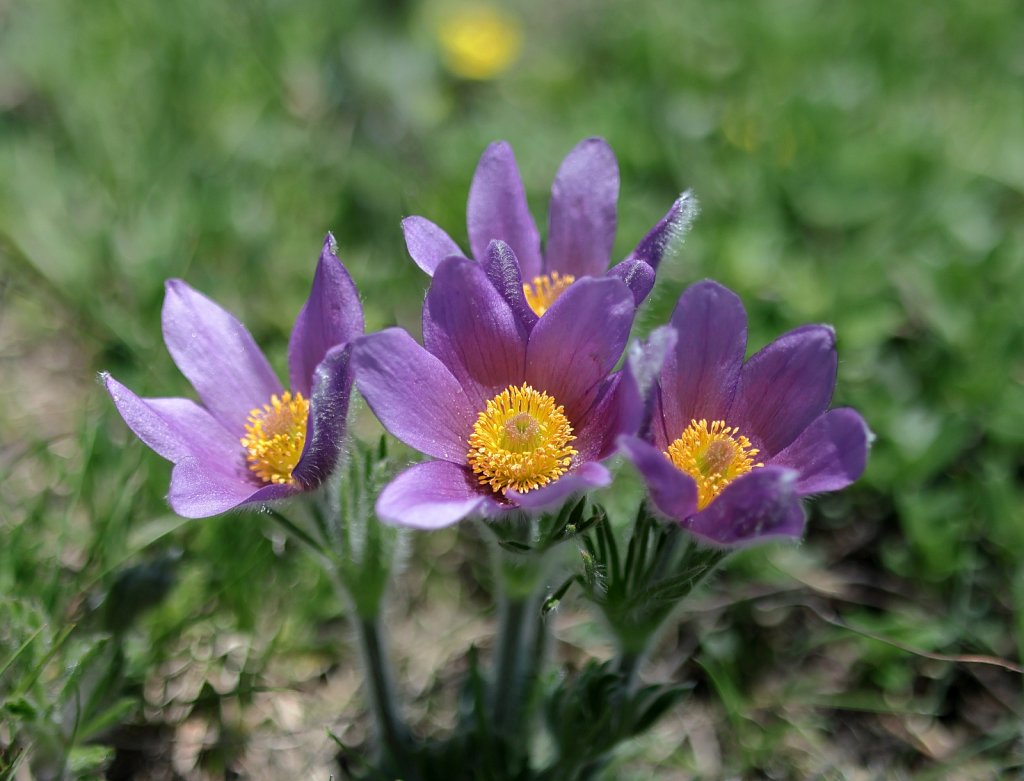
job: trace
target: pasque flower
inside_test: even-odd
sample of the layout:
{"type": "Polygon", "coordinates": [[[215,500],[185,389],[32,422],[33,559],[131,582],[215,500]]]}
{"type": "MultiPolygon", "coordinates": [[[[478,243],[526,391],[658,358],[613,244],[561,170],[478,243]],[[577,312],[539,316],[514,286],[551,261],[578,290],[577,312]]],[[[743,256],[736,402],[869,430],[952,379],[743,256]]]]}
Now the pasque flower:
{"type": "Polygon", "coordinates": [[[168,499],[175,512],[186,517],[208,517],[245,504],[277,500],[318,487],[335,466],[341,452],[352,380],[348,342],[363,333],[363,316],[356,288],[337,256],[333,238],[329,233],[322,248],[309,298],[298,315],[290,338],[288,354],[290,389],[285,389],[245,327],[228,312],[180,280],[168,280],[162,315],[164,340],[174,362],[197,391],[201,404],[185,398],[141,398],[106,374],[101,377],[123,419],[137,436],[160,455],[174,463],[168,499]]]}
{"type": "Polygon", "coordinates": [[[644,476],[655,508],[710,544],[734,547],[774,537],[800,537],[805,521],[800,497],[842,489],[857,479],[864,471],[870,434],[860,414],[849,408],[828,409],[835,385],[837,362],[834,332],[829,326],[807,325],[786,333],[744,362],[747,337],[747,315],[737,295],[711,280],[692,285],[680,298],[671,321],[678,338],[674,349],[668,353],[655,388],[648,437],[622,436],[622,450],[644,476]]]}
{"type": "MultiPolygon", "coordinates": [[[[636,310],[634,297],[619,278],[583,278],[566,291],[532,330],[527,329],[508,302],[499,294],[476,261],[454,256],[437,264],[423,310],[423,347],[400,328],[389,329],[357,339],[352,351],[358,389],[386,428],[406,444],[436,459],[407,468],[385,488],[377,502],[378,517],[387,522],[417,528],[439,528],[471,515],[489,516],[514,510],[535,511],[559,503],[572,493],[607,484],[611,476],[599,462],[613,453],[617,435],[634,432],[639,424],[641,401],[630,373],[612,371],[625,346],[636,310]]],[[[485,254],[515,256],[505,244],[494,241],[485,254]]]]}
{"type": "MultiPolygon", "coordinates": [[[[683,194],[625,260],[609,269],[616,228],[619,173],[615,155],[603,139],[591,138],[581,141],[563,160],[552,185],[547,244],[542,254],[538,230],[529,211],[523,185],[511,147],[504,141],[492,143],[481,156],[470,188],[467,209],[468,236],[472,254],[527,328],[531,328],[569,286],[582,277],[608,274],[626,282],[639,305],[652,289],[656,269],[673,241],[685,233],[697,212],[695,199],[688,192],[683,194]],[[487,250],[492,240],[502,240],[513,252],[490,256],[487,250]]],[[[445,231],[424,217],[412,216],[402,222],[410,257],[427,273],[432,275],[443,259],[464,253],[445,231]]]]}

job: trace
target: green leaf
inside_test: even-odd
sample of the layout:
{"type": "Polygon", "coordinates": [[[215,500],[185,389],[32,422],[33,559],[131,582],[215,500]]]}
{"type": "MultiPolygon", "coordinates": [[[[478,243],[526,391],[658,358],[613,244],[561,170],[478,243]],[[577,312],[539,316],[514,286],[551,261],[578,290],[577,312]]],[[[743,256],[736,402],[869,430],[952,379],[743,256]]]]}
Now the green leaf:
{"type": "Polygon", "coordinates": [[[528,544],[513,540],[505,539],[499,539],[498,544],[504,549],[514,553],[529,553],[533,551],[533,548],[528,544]]]}
{"type": "Polygon", "coordinates": [[[78,742],[86,742],[92,739],[107,729],[120,723],[134,710],[139,706],[134,698],[123,698],[87,721],[79,728],[77,736],[78,742]]]}
{"type": "Polygon", "coordinates": [[[107,746],[90,745],[88,746],[77,746],[71,749],[68,756],[68,769],[75,778],[82,778],[84,774],[98,772],[113,758],[114,748],[107,746]]]}

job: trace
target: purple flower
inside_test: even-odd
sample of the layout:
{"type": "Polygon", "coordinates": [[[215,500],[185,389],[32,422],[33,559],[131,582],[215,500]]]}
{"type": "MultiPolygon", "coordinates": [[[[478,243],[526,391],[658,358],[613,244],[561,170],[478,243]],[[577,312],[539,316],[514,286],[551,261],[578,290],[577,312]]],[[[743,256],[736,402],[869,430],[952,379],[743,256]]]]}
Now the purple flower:
{"type": "Polygon", "coordinates": [[[643,475],[656,508],[708,543],[732,547],[776,537],[800,537],[806,522],[800,497],[842,489],[860,477],[865,467],[870,432],[860,415],[850,408],[829,409],[838,367],[834,332],[829,326],[807,325],[784,334],[744,363],[747,335],[746,313],[737,295],[711,280],[692,285],[680,298],[671,321],[679,336],[674,350],[669,351],[654,389],[648,441],[627,435],[619,440],[623,451],[643,475]]]}
{"type": "MultiPolygon", "coordinates": [[[[588,138],[579,143],[562,162],[552,186],[547,245],[542,255],[538,230],[529,212],[523,185],[511,147],[504,141],[491,144],[481,157],[470,188],[467,212],[468,235],[472,254],[529,330],[573,281],[588,276],[610,275],[622,279],[633,292],[637,306],[646,298],[654,283],[655,271],[673,240],[685,234],[697,212],[696,202],[689,192],[683,194],[626,259],[608,270],[616,228],[616,206],[619,188],[618,166],[611,148],[602,138],[588,138]],[[495,254],[488,251],[492,240],[504,241],[512,252],[495,254]]],[[[446,257],[463,255],[457,244],[439,227],[423,217],[412,216],[402,222],[409,255],[425,272],[432,275],[446,257]]]]}
{"type": "Polygon", "coordinates": [[[212,516],[244,504],[273,501],[318,487],[334,468],[341,452],[352,380],[347,342],[363,333],[363,316],[355,286],[336,254],[334,239],[329,233],[322,248],[309,298],[298,315],[288,346],[290,390],[285,389],[245,327],[228,312],[180,280],[168,280],[162,315],[164,340],[174,361],[198,393],[201,404],[182,398],[140,398],[106,373],[101,377],[123,419],[137,436],[160,455],[174,463],[168,499],[174,512],[192,518],[212,516]]]}
{"type": "MultiPolygon", "coordinates": [[[[417,528],[440,528],[473,514],[488,516],[515,510],[536,511],[562,502],[569,494],[610,483],[610,474],[598,462],[614,452],[617,435],[636,431],[642,404],[630,373],[612,371],[625,346],[635,313],[635,300],[623,281],[613,278],[583,278],[564,293],[532,330],[527,329],[507,301],[494,288],[477,262],[454,256],[438,263],[423,309],[423,348],[401,329],[394,328],[360,338],[352,347],[357,387],[384,426],[402,442],[436,459],[407,468],[384,489],[377,502],[378,517],[387,522],[417,528]]],[[[512,253],[506,246],[493,241],[488,253],[512,253]]]]}

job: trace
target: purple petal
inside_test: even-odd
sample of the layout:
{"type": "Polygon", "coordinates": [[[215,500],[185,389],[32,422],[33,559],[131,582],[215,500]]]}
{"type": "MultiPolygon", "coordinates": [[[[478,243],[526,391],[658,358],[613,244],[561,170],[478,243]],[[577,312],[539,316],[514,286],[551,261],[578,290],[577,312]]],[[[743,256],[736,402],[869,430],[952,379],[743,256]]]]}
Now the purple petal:
{"type": "Polygon", "coordinates": [[[527,330],[531,330],[538,320],[538,316],[530,307],[526,300],[519,262],[511,248],[504,241],[494,240],[488,245],[486,254],[480,261],[482,268],[493,285],[518,317],[527,330]]]}
{"type": "Polygon", "coordinates": [[[324,242],[309,296],[299,313],[290,337],[288,353],[291,388],[309,398],[314,373],[318,365],[331,348],[345,343],[362,334],[364,326],[362,309],[355,285],[337,255],[334,237],[329,233],[324,242]]]}
{"type": "Polygon", "coordinates": [[[626,344],[635,313],[635,305],[632,295],[622,282],[612,278],[583,278],[569,286],[539,321],[531,333],[527,350],[526,381],[538,390],[546,392],[565,408],[570,421],[577,421],[590,406],[596,387],[611,371],[621,355],[626,344]]]}
{"type": "Polygon", "coordinates": [[[382,522],[417,529],[437,529],[451,525],[487,507],[490,503],[467,468],[444,461],[431,461],[415,465],[401,473],[384,488],[377,501],[376,512],[382,522]]]}
{"type": "Polygon", "coordinates": [[[190,400],[181,398],[141,398],[107,374],[103,374],[102,379],[118,411],[129,427],[143,442],[164,458],[176,462],[188,457],[194,457],[214,463],[237,463],[241,457],[242,449],[239,439],[231,434],[204,409],[190,400]]]}
{"type": "Polygon", "coordinates": [[[172,474],[168,499],[173,512],[187,518],[200,518],[213,516],[238,507],[243,504],[260,503],[283,499],[298,493],[301,489],[291,485],[260,485],[244,480],[234,471],[222,465],[215,465],[193,458],[187,458],[176,464],[172,474]]]}
{"type": "Polygon", "coordinates": [[[423,453],[460,464],[465,464],[469,436],[476,418],[476,408],[452,373],[433,355],[419,345],[404,330],[393,328],[359,338],[353,345],[352,361],[359,390],[381,423],[397,438],[423,453]]]}
{"type": "Polygon", "coordinates": [[[627,365],[635,378],[642,406],[638,430],[649,438],[653,440],[656,447],[663,451],[667,448],[668,443],[666,439],[660,394],[660,378],[663,366],[668,357],[674,353],[678,337],[677,331],[669,324],[653,330],[644,342],[636,341],[630,346],[627,358],[627,365]]]}
{"type": "Polygon", "coordinates": [[[611,481],[611,475],[605,467],[595,462],[586,462],[570,473],[566,474],[545,486],[532,491],[521,493],[509,489],[504,497],[519,507],[532,511],[550,509],[564,502],[571,494],[582,493],[609,485],[611,481]]]}
{"type": "Polygon", "coordinates": [[[490,240],[500,239],[506,242],[518,257],[524,278],[531,279],[541,273],[540,239],[537,229],[527,205],[525,191],[511,147],[504,141],[493,143],[485,150],[476,169],[469,193],[467,219],[471,249],[476,260],[484,259],[490,240]]]}
{"type": "Polygon", "coordinates": [[[697,510],[698,489],[695,482],[689,475],[675,467],[662,452],[644,440],[631,436],[624,436],[619,439],[619,445],[623,453],[635,466],[647,484],[651,499],[658,510],[663,514],[679,522],[683,522],[690,518],[697,510]]]}
{"type": "Polygon", "coordinates": [[[629,369],[625,369],[614,374],[602,383],[589,410],[577,422],[575,428],[576,440],[571,444],[578,452],[577,461],[599,461],[609,457],[616,449],[618,436],[635,434],[643,421],[643,403],[637,383],[629,369]]]}
{"type": "Polygon", "coordinates": [[[607,271],[607,275],[619,278],[627,285],[633,294],[635,301],[638,307],[648,296],[653,288],[655,281],[655,271],[647,262],[634,258],[624,260],[607,271]]]}
{"type": "Polygon", "coordinates": [[[462,256],[462,251],[456,243],[445,231],[431,221],[419,216],[412,216],[402,220],[402,227],[408,251],[411,257],[423,271],[432,276],[441,261],[450,256],[462,256]]]}
{"type": "Polygon", "coordinates": [[[746,348],[747,326],[746,313],[740,300],[733,292],[713,281],[707,280],[693,285],[681,295],[670,322],[678,334],[676,349],[668,355],[662,369],[660,399],[665,430],[670,442],[679,437],[692,420],[725,420],[735,396],[746,348]]]}
{"type": "Polygon", "coordinates": [[[662,452],[666,451],[670,443],[680,436],[681,432],[675,430],[670,434],[665,421],[664,408],[665,404],[662,399],[662,391],[659,383],[653,390],[651,396],[651,407],[648,426],[644,433],[649,433],[649,438],[655,447],[662,452]]]}
{"type": "Polygon", "coordinates": [[[337,465],[343,447],[353,376],[350,360],[352,345],[346,344],[332,348],[315,370],[309,409],[306,444],[300,459],[292,472],[292,476],[307,490],[317,487],[332,473],[337,465]]]}
{"type": "Polygon", "coordinates": [[[738,427],[762,452],[761,458],[767,460],[791,443],[810,423],[828,408],[836,381],[837,361],[834,330],[826,326],[805,326],[788,332],[753,356],[742,369],[733,411],[729,415],[729,423],[738,427]]]}
{"type": "Polygon", "coordinates": [[[652,389],[660,376],[665,363],[676,348],[679,338],[678,331],[670,325],[663,325],[652,330],[644,340],[637,339],[630,345],[627,358],[628,364],[636,379],[642,393],[647,393],[652,389]]]}
{"type": "Polygon", "coordinates": [[[600,275],[608,268],[616,229],[616,207],[619,191],[619,173],[616,159],[609,145],[600,137],[582,140],[564,159],[553,182],[549,212],[549,227],[543,270],[546,274],[554,271],[579,277],[600,275]]]}
{"type": "Polygon", "coordinates": [[[805,515],[796,490],[797,473],[789,469],[770,466],[755,469],[735,480],[703,510],[682,525],[690,532],[717,546],[737,547],[781,537],[798,538],[802,535],[805,523],[805,515]]]}
{"type": "Polygon", "coordinates": [[[224,309],[180,280],[169,280],[166,285],[166,294],[162,314],[164,340],[175,363],[197,391],[204,405],[229,432],[241,435],[250,410],[267,403],[272,395],[281,393],[283,389],[266,359],[242,324],[224,309]]]}
{"type": "Polygon", "coordinates": [[[680,244],[683,238],[690,228],[699,211],[696,199],[690,191],[685,191],[674,203],[667,213],[641,241],[628,258],[643,260],[656,270],[664,257],[674,251],[680,244]]]}
{"type": "Polygon", "coordinates": [[[271,501],[298,493],[298,487],[281,485],[260,486],[245,469],[241,445],[238,439],[229,433],[205,410],[187,399],[142,399],[105,374],[104,382],[122,416],[136,435],[163,457],[175,462],[168,499],[173,510],[184,517],[193,518],[207,517],[221,513],[245,503],[271,501]]]}
{"type": "Polygon", "coordinates": [[[772,465],[789,467],[800,473],[795,487],[798,494],[803,495],[840,490],[857,480],[864,471],[871,434],[865,422],[859,413],[850,408],[837,408],[824,413],[816,419],[788,446],[770,461],[772,465]]]}
{"type": "Polygon", "coordinates": [[[463,258],[450,258],[438,266],[426,298],[423,310],[423,345],[448,368],[463,387],[474,409],[483,411],[487,401],[510,385],[520,383],[523,377],[527,335],[526,329],[485,275],[477,262],[463,258]]]}

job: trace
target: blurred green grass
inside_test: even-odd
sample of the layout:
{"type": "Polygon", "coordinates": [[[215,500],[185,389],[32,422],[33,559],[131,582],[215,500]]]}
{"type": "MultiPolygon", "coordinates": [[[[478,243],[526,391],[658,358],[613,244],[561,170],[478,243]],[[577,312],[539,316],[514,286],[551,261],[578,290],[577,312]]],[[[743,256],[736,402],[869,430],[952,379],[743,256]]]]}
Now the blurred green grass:
{"type": "MultiPolygon", "coordinates": [[[[187,394],[159,339],[163,279],[180,275],[239,315],[280,368],[290,324],[305,295],[321,237],[331,229],[364,297],[370,328],[397,322],[415,329],[426,280],[405,254],[398,223],[408,213],[429,216],[464,244],[464,200],[477,157],[489,140],[507,138],[515,149],[541,230],[551,178],[563,154],[585,135],[604,135],[623,169],[617,256],[623,256],[684,188],[694,188],[704,210],[678,256],[666,262],[639,331],[663,322],[685,284],[709,275],[738,290],[751,313],[751,349],[808,320],[834,324],[841,356],[837,402],[860,408],[877,435],[868,473],[853,490],[815,503],[808,538],[792,566],[845,579],[857,597],[845,615],[849,622],[929,651],[1019,657],[1024,637],[1024,329],[1020,303],[1024,298],[1024,18],[1013,0],[833,3],[817,0],[704,3],[662,0],[640,5],[601,0],[515,5],[525,38],[520,60],[493,82],[465,83],[443,70],[435,30],[449,6],[405,2],[176,2],[0,0],[0,503],[1,594],[35,603],[57,632],[110,590],[123,569],[183,548],[183,584],[144,624],[152,649],[135,657],[137,679],[153,674],[180,633],[210,617],[250,633],[288,617],[291,648],[317,642],[317,626],[334,614],[329,588],[242,516],[185,526],[170,522],[163,499],[169,467],[132,439],[91,378],[104,368],[144,395],[187,394]],[[258,602],[248,585],[255,570],[289,586],[258,602]]],[[[991,756],[995,774],[1021,761],[1013,724],[1020,716],[1018,678],[939,667],[792,613],[772,629],[740,606],[707,633],[700,676],[720,697],[743,750],[730,752],[722,773],[762,771],[793,736],[819,729],[796,717],[764,724],[758,682],[783,673],[783,692],[819,657],[840,656],[850,665],[842,686],[895,713],[915,702],[960,738],[948,757],[907,737],[886,755],[906,769],[974,761],[972,746],[991,756]],[[978,687],[996,692],[995,716],[976,717],[978,687]]],[[[722,586],[772,582],[775,552],[755,551],[736,560],[722,586]]],[[[691,751],[668,762],[693,773],[691,751]]]]}

